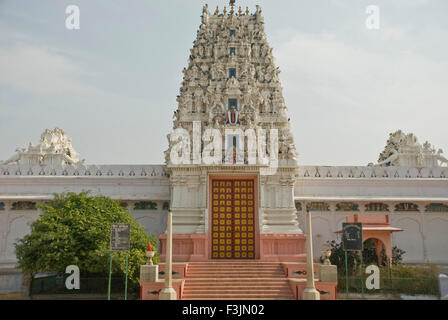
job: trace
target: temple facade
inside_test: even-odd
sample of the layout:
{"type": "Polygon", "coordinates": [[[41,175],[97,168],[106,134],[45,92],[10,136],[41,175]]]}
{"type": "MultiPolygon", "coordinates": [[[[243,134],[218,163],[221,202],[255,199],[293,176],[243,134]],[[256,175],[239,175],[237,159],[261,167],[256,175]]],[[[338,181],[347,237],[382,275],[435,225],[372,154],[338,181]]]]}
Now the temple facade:
{"type": "Polygon", "coordinates": [[[274,63],[274,59],[264,31],[264,22],[259,5],[254,14],[231,12],[210,14],[206,5],[203,10],[202,21],[192,48],[187,68],[183,70],[184,78],[178,98],[178,108],[174,113],[173,131],[169,136],[169,148],[165,154],[171,189],[171,199],[170,206],[173,213],[173,261],[192,261],[214,259],[256,259],[280,261],[296,261],[304,252],[304,235],[298,224],[294,199],[294,184],[297,167],[297,155],[278,76],[279,70],[274,63]]]}
{"type": "Polygon", "coordinates": [[[405,250],[404,262],[448,264],[448,174],[447,159],[429,143],[420,144],[415,136],[399,131],[390,134],[387,144],[376,163],[365,166],[302,166],[295,145],[276,65],[264,29],[264,21],[260,6],[253,12],[233,9],[211,12],[204,6],[201,24],[191,50],[188,64],[183,71],[184,77],[177,100],[179,106],[174,110],[173,130],[168,135],[168,148],[165,152],[165,165],[87,165],[73,149],[71,139],[62,129],[45,130],[38,145],[17,149],[15,155],[0,164],[0,268],[15,268],[14,242],[29,232],[29,223],[37,219],[41,213],[36,204],[52,199],[54,193],[85,191],[118,199],[145,228],[147,232],[160,238],[164,258],[166,215],[169,209],[173,214],[173,258],[175,262],[219,261],[223,259],[274,262],[305,262],[305,209],[309,209],[312,215],[314,255],[317,260],[328,241],[338,238],[342,223],[355,214],[386,216],[391,227],[404,230],[391,234],[391,244],[405,250]]]}

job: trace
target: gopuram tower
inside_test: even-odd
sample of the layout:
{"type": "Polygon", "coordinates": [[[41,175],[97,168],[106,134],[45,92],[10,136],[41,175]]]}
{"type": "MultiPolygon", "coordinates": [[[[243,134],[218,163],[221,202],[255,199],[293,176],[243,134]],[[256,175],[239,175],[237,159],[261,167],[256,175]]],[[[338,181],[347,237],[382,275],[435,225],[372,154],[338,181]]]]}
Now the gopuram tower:
{"type": "MultiPolygon", "coordinates": [[[[297,154],[279,79],[279,68],[275,66],[271,48],[267,42],[261,8],[257,6],[254,13],[238,8],[232,2],[230,7],[210,13],[206,4],[203,9],[202,22],[190,53],[188,65],[183,71],[184,77],[177,100],[178,108],[174,113],[173,132],[168,135],[169,147],[165,153],[171,191],[170,209],[173,215],[173,261],[201,261],[217,259],[255,259],[267,261],[300,261],[305,259],[305,237],[299,227],[294,200],[294,185],[297,168],[297,154]]],[[[163,261],[166,235],[161,235],[163,261]]]]}

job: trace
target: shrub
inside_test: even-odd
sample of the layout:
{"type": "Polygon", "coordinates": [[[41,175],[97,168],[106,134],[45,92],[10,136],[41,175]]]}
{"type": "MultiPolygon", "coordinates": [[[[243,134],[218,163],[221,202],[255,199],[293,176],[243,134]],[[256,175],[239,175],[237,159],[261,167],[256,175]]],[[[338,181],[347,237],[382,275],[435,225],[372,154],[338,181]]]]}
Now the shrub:
{"type": "MultiPolygon", "coordinates": [[[[327,241],[327,245],[332,253],[330,259],[331,263],[338,267],[338,273],[345,274],[345,256],[343,248],[342,242],[337,242],[334,240],[330,241],[327,241]]],[[[374,245],[370,239],[369,239],[364,242],[363,247],[363,265],[374,264],[378,264],[378,259],[374,245]]],[[[348,257],[348,265],[349,275],[355,275],[361,263],[360,259],[359,252],[355,251],[347,251],[348,257]]],[[[402,263],[402,258],[405,253],[405,251],[398,248],[395,245],[392,249],[392,264],[397,265],[402,263]]],[[[387,260],[384,249],[383,247],[382,254],[382,266],[387,266],[387,260]]]]}
{"type": "MultiPolygon", "coordinates": [[[[87,192],[78,194],[72,193],[56,194],[53,200],[40,206],[44,212],[31,226],[31,233],[27,235],[16,243],[16,254],[19,266],[25,274],[35,274],[41,272],[65,273],[65,268],[69,265],[77,265],[80,270],[81,276],[97,275],[108,275],[110,254],[109,248],[110,242],[110,229],[111,223],[129,223],[131,227],[131,238],[130,243],[128,277],[130,284],[138,284],[139,271],[140,265],[145,264],[146,260],[145,252],[149,240],[154,248],[158,247],[157,238],[148,236],[141,225],[135,221],[127,210],[120,206],[120,202],[104,196],[89,196],[87,192]]],[[[113,258],[113,276],[125,275],[125,252],[115,252],[113,258]]],[[[158,262],[157,256],[154,262],[158,262]]]]}

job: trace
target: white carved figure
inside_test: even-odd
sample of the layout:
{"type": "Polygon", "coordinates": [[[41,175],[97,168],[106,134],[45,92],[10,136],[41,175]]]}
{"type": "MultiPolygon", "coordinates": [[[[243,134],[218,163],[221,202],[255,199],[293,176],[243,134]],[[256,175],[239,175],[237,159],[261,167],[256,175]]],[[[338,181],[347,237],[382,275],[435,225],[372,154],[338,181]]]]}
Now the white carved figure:
{"type": "Polygon", "coordinates": [[[198,49],[199,55],[201,57],[205,56],[204,55],[204,49],[205,51],[204,46],[200,45],[198,49]]]}
{"type": "Polygon", "coordinates": [[[192,70],[191,68],[192,72],[192,77],[193,79],[197,79],[199,75],[198,73],[198,69],[196,65],[193,65],[192,70]]]}
{"type": "Polygon", "coordinates": [[[259,53],[259,46],[255,44],[252,47],[252,55],[255,59],[256,58],[260,56],[259,53]]]}
{"type": "Polygon", "coordinates": [[[12,163],[37,165],[44,164],[75,164],[80,162],[78,153],[73,148],[71,144],[72,140],[69,136],[67,136],[63,130],[59,128],[52,130],[46,129],[41,136],[40,143],[35,147],[30,141],[28,149],[20,148],[16,149],[16,154],[0,164],[8,164],[12,163]]]}
{"type": "Polygon", "coordinates": [[[4,161],[0,161],[0,164],[19,163],[21,158],[21,154],[25,152],[26,149],[22,148],[16,148],[16,154],[11,157],[8,159],[4,161]]]}
{"type": "Polygon", "coordinates": [[[208,45],[207,47],[206,45],[206,57],[208,58],[212,57],[213,53],[213,47],[212,45],[208,45]]]}
{"type": "Polygon", "coordinates": [[[390,134],[385,149],[380,155],[378,161],[377,166],[400,166],[433,167],[441,166],[441,164],[448,164],[447,159],[440,154],[443,152],[440,148],[437,153],[427,140],[422,146],[418,141],[417,138],[413,133],[405,134],[400,129],[395,132],[390,134]]]}
{"type": "Polygon", "coordinates": [[[266,56],[267,52],[268,54],[268,49],[267,47],[263,45],[261,48],[261,55],[262,57],[266,56]]]}
{"type": "Polygon", "coordinates": [[[203,8],[202,21],[203,24],[207,24],[209,19],[210,13],[209,15],[208,8],[208,4],[205,4],[203,8]]]}
{"type": "Polygon", "coordinates": [[[239,88],[239,84],[238,80],[234,77],[231,77],[227,82],[227,87],[230,88],[239,88]]]}
{"type": "Polygon", "coordinates": [[[445,163],[448,167],[448,159],[441,155],[443,152],[443,150],[442,149],[438,149],[437,154],[436,153],[437,161],[438,159],[441,163],[445,163]]]}
{"type": "Polygon", "coordinates": [[[218,45],[214,45],[213,50],[213,55],[215,59],[215,60],[219,58],[219,50],[217,46],[218,45]]]}

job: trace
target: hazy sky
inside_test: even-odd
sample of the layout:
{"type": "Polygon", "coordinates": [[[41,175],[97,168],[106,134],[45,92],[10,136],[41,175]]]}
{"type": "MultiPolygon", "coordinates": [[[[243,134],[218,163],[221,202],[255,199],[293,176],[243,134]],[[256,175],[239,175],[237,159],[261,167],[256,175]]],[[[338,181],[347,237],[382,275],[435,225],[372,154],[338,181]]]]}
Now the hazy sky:
{"type": "MultiPolygon", "coordinates": [[[[164,162],[163,152],[167,147],[166,135],[171,131],[173,113],[182,78],[182,69],[187,65],[189,52],[199,27],[203,4],[208,3],[211,12],[220,4],[221,10],[229,1],[169,0],[69,0],[0,0],[0,159],[9,159],[17,146],[26,147],[30,141],[36,144],[45,128],[61,127],[73,138],[73,146],[89,164],[155,164],[164,162]],[[65,9],[70,3],[80,7],[80,30],[67,30],[65,9]]],[[[237,5],[246,6],[253,12],[257,3],[262,6],[268,41],[273,48],[275,62],[282,72],[280,76],[299,155],[299,163],[303,165],[363,165],[376,161],[386,142],[389,133],[398,129],[415,134],[422,144],[425,140],[448,152],[448,0],[314,0],[236,1],[237,5]],[[380,30],[370,30],[365,27],[367,5],[377,5],[380,10],[380,30]]]]}

